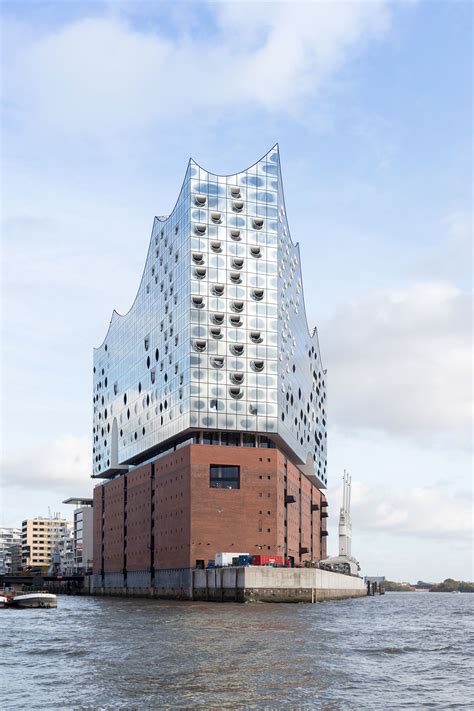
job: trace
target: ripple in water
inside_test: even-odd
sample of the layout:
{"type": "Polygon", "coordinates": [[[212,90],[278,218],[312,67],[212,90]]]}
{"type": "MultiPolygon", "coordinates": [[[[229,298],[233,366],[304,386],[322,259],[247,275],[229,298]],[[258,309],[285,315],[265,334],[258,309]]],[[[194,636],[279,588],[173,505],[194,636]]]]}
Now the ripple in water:
{"type": "Polygon", "coordinates": [[[472,609],[474,594],[389,593],[385,596],[311,605],[261,604],[219,604],[67,597],[59,597],[58,610],[1,610],[2,634],[2,709],[60,709],[65,710],[152,709],[312,709],[339,711],[359,709],[469,709],[473,707],[473,674],[471,656],[474,640],[472,609]]]}

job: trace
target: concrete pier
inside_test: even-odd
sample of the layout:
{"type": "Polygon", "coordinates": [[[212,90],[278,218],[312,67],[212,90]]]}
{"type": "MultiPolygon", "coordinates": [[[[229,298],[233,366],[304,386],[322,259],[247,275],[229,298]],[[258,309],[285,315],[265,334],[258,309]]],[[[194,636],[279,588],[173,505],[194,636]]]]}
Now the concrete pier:
{"type": "Polygon", "coordinates": [[[227,602],[265,601],[270,602],[313,602],[367,596],[367,588],[362,578],[314,568],[276,568],[264,566],[251,566],[208,569],[182,569],[156,570],[152,581],[149,575],[143,576],[142,585],[137,586],[137,579],[132,581],[106,575],[102,580],[101,576],[92,576],[91,595],[154,597],[170,599],[227,602]]]}
{"type": "Polygon", "coordinates": [[[212,570],[193,570],[193,600],[226,601],[307,602],[313,602],[367,596],[367,590],[364,581],[360,578],[313,568],[293,568],[295,569],[250,566],[246,567],[219,568],[212,570]]]}

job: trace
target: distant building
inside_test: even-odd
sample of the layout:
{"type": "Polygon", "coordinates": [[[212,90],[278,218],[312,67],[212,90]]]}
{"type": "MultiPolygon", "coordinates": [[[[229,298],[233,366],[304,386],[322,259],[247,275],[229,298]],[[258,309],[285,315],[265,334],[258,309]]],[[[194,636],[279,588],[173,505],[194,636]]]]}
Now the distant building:
{"type": "Polygon", "coordinates": [[[21,529],[12,527],[0,527],[0,575],[9,574],[13,572],[17,572],[18,560],[18,550],[21,545],[21,529]]]}
{"type": "Polygon", "coordinates": [[[84,574],[92,571],[93,563],[93,498],[68,498],[63,503],[76,505],[74,512],[73,541],[74,561],[73,565],[75,574],[84,574]]]}
{"type": "Polygon", "coordinates": [[[24,568],[36,568],[49,569],[52,562],[52,554],[54,549],[61,540],[69,537],[73,522],[56,516],[51,518],[39,517],[22,521],[22,564],[24,568]]]}
{"type": "Polygon", "coordinates": [[[74,574],[74,540],[72,527],[67,527],[64,530],[60,538],[57,540],[52,549],[51,562],[48,572],[51,575],[58,574],[70,576],[74,574]]]}
{"type": "Polygon", "coordinates": [[[299,249],[290,236],[284,201],[278,146],[246,170],[229,176],[210,174],[191,159],[176,206],[168,217],[155,218],[142,280],[132,307],[124,317],[114,311],[104,341],[94,352],[93,474],[106,481],[94,489],[94,572],[100,587],[152,587],[161,571],[206,566],[218,551],[236,551],[280,556],[290,566],[326,557],[326,500],[322,491],[327,485],[326,430],[326,372],[322,364],[316,329],[308,330],[304,300],[299,249]]]}

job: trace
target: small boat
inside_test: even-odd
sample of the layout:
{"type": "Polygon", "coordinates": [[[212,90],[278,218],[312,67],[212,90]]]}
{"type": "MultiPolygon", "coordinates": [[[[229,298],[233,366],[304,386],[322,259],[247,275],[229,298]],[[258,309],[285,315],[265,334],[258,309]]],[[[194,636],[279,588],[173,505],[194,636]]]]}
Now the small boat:
{"type": "Polygon", "coordinates": [[[27,608],[57,608],[57,598],[55,594],[44,592],[32,592],[30,593],[21,593],[14,596],[11,603],[12,607],[27,608]]]}
{"type": "Polygon", "coordinates": [[[4,608],[5,607],[9,604],[9,600],[8,597],[2,594],[0,594],[0,608],[4,608]]]}

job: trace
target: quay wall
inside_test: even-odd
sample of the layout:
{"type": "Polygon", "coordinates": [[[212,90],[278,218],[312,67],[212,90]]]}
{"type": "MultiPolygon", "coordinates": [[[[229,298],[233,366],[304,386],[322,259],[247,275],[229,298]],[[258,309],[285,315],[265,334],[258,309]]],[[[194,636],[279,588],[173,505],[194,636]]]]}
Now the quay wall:
{"type": "Polygon", "coordinates": [[[210,570],[193,570],[193,599],[197,600],[290,602],[311,602],[367,596],[367,589],[364,581],[360,578],[313,568],[298,568],[292,569],[250,566],[239,568],[225,568],[210,570]]]}
{"type": "Polygon", "coordinates": [[[153,575],[149,572],[141,571],[134,575],[128,574],[126,578],[116,573],[92,576],[91,587],[91,595],[152,597],[170,599],[224,602],[245,602],[256,601],[279,602],[311,602],[367,596],[367,586],[361,578],[313,568],[275,568],[263,566],[251,566],[208,569],[196,569],[182,568],[163,570],[155,570],[153,575]]]}

